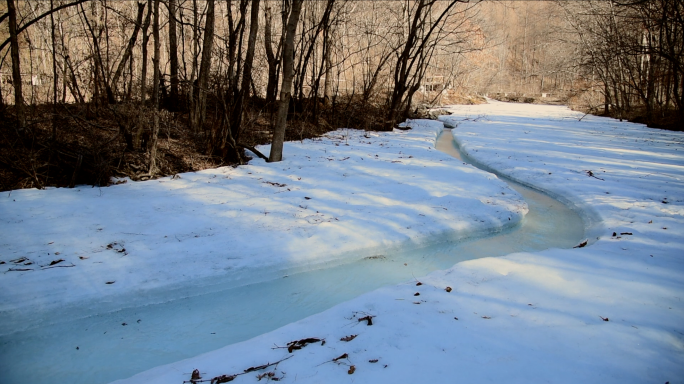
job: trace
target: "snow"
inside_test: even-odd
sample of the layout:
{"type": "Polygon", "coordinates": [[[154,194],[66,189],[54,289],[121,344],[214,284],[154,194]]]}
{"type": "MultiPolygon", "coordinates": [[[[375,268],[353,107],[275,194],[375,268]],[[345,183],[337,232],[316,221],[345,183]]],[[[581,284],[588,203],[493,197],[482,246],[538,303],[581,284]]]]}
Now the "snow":
{"type": "Polygon", "coordinates": [[[290,273],[369,257],[392,247],[417,247],[439,239],[464,237],[516,224],[528,210],[521,197],[496,178],[434,150],[434,140],[442,125],[436,122],[420,130],[372,135],[353,130],[339,130],[320,140],[287,143],[284,162],[268,164],[259,159],[239,168],[227,167],[140,183],[129,183],[108,188],[91,188],[12,191],[0,200],[2,259],[10,268],[33,271],[4,273],[1,278],[0,313],[18,313],[68,306],[73,304],[110,302],[109,308],[133,304],[140,294],[186,285],[194,287],[229,281],[237,285],[272,279],[290,273]],[[55,266],[75,265],[71,268],[40,269],[59,259],[65,260],[55,266]],[[10,262],[25,256],[31,265],[10,262]]]}
{"type": "MultiPolygon", "coordinates": [[[[319,140],[287,143],[284,162],[269,164],[257,159],[247,166],[222,168],[140,183],[128,183],[107,188],[89,188],[10,191],[0,199],[0,260],[4,270],[0,277],[0,340],[7,354],[0,358],[0,366],[8,380],[54,378],[54,371],[36,375],[25,368],[32,361],[41,362],[39,372],[53,360],[68,360],[80,345],[57,338],[58,334],[76,335],[76,331],[90,330],[84,341],[94,345],[93,329],[103,328],[108,336],[115,334],[100,315],[139,308],[184,297],[195,297],[259,282],[271,281],[297,272],[349,263],[395,250],[417,248],[437,242],[501,231],[519,222],[528,209],[522,197],[497,178],[435,150],[434,141],[442,126],[438,121],[412,131],[378,134],[342,129],[319,140]]],[[[135,317],[124,321],[137,326],[135,317]]]]}
{"type": "MultiPolygon", "coordinates": [[[[449,107],[454,114],[441,119],[457,126],[452,132],[467,156],[490,169],[551,194],[578,210],[586,222],[589,245],[575,249],[552,249],[467,261],[403,284],[381,288],[258,337],[175,363],[154,368],[116,383],[181,383],[197,368],[204,379],[242,373],[249,368],[291,357],[274,366],[237,376],[233,382],[254,382],[258,374],[270,372],[285,382],[569,382],[684,382],[684,236],[684,135],[572,112],[564,107],[498,103],[449,107]],[[325,340],[288,353],[287,342],[313,337],[325,340]],[[371,315],[373,326],[358,319],[371,315]],[[339,339],[357,334],[351,342],[339,339]]],[[[363,132],[342,129],[317,142],[286,143],[284,163],[270,164],[254,160],[251,165],[181,175],[181,179],[165,179],[100,189],[16,191],[0,202],[0,260],[18,269],[10,260],[25,256],[35,263],[31,272],[6,272],[0,276],[0,322],[5,330],[26,327],[25,321],[39,325],[54,308],[110,309],[159,299],[151,293],[186,285],[196,291],[219,280],[238,285],[371,256],[390,248],[416,247],[450,237],[493,231],[520,220],[528,208],[518,195],[494,177],[434,150],[433,143],[442,123],[410,120],[411,130],[365,136],[363,132]],[[58,257],[75,267],[38,269],[58,257]]]]}

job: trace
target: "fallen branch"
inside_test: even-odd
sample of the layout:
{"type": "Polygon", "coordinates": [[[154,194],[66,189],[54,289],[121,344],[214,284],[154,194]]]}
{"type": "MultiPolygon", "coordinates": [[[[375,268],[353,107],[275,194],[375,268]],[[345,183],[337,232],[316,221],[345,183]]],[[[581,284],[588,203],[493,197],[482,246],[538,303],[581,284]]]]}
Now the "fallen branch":
{"type": "Polygon", "coordinates": [[[288,352],[291,353],[295,350],[299,350],[307,345],[312,343],[321,342],[321,346],[325,344],[325,339],[313,338],[306,338],[304,339],[288,342],[286,347],[282,347],[277,345],[271,349],[288,349],[288,352]]]}
{"type": "Polygon", "coordinates": [[[302,348],[311,343],[322,341],[324,342],[324,340],[316,338],[306,338],[288,343],[288,352],[292,353],[294,350],[298,350],[302,348]]]}
{"type": "Polygon", "coordinates": [[[588,240],[585,240],[583,241],[577,245],[572,248],[581,248],[585,247],[588,243],[588,240]]]}
{"type": "Polygon", "coordinates": [[[248,368],[244,370],[244,372],[231,375],[223,375],[217,376],[211,379],[202,379],[197,369],[193,371],[191,379],[183,381],[183,383],[190,383],[192,384],[204,382],[210,382],[214,384],[226,383],[234,380],[237,376],[244,375],[248,373],[264,369],[278,364],[293,357],[292,355],[285,358],[275,362],[253,367],[248,368]]]}
{"type": "Polygon", "coordinates": [[[586,170],[583,172],[586,172],[589,177],[591,177],[595,178],[599,180],[605,181],[605,180],[594,175],[594,173],[590,170],[586,170]]]}
{"type": "Polygon", "coordinates": [[[355,311],[353,314],[351,318],[345,318],[348,320],[352,320],[358,316],[358,315],[363,314],[367,316],[357,318],[357,322],[367,321],[367,325],[369,326],[373,325],[372,318],[377,317],[373,315],[369,315],[368,313],[362,311],[360,312],[355,311]]]}
{"type": "Polygon", "coordinates": [[[45,267],[41,267],[41,270],[49,269],[54,268],[64,268],[75,267],[74,263],[69,265],[54,265],[45,267]]]}
{"type": "Polygon", "coordinates": [[[224,383],[229,382],[235,379],[237,375],[228,376],[226,375],[220,375],[222,376],[218,376],[211,379],[188,380],[184,380],[183,383],[193,383],[191,384],[206,382],[211,382],[212,384],[217,383],[224,383]]]}
{"type": "MultiPolygon", "coordinates": [[[[54,260],[47,265],[41,267],[53,266],[64,261],[64,259],[57,259],[59,260],[54,260]]],[[[59,252],[58,252],[54,254],[59,254],[59,252]]]]}
{"type": "MultiPolygon", "coordinates": [[[[339,360],[346,359],[351,363],[348,358],[349,357],[347,353],[345,353],[337,357],[319,364],[318,363],[317,367],[324,364],[332,362],[335,362],[336,364],[339,360]]],[[[340,363],[338,363],[338,364],[342,364],[340,363]]]]}
{"type": "Polygon", "coordinates": [[[222,376],[213,377],[215,378],[211,379],[211,384],[217,384],[226,383],[232,381],[236,378],[237,375],[228,376],[226,375],[220,375],[222,376]]]}
{"type": "Polygon", "coordinates": [[[264,183],[274,186],[282,188],[283,187],[287,186],[286,184],[282,183],[272,182],[268,181],[264,181],[264,183]]]}
{"type": "Polygon", "coordinates": [[[284,376],[279,378],[275,376],[275,372],[265,372],[265,373],[257,375],[257,380],[259,381],[264,378],[268,379],[266,380],[269,381],[281,381],[284,376]]]}
{"type": "Polygon", "coordinates": [[[369,326],[373,325],[372,320],[373,316],[374,318],[375,316],[368,315],[364,317],[358,319],[359,322],[363,321],[367,321],[367,326],[369,326]]]}
{"type": "Polygon", "coordinates": [[[269,363],[262,365],[254,367],[251,367],[245,370],[243,374],[264,369],[274,365],[276,365],[280,363],[293,357],[295,355],[291,355],[274,363],[269,363]]]}
{"type": "Polygon", "coordinates": [[[260,158],[268,162],[268,157],[267,157],[255,148],[252,146],[247,145],[239,143],[238,142],[237,146],[250,151],[257,155],[260,158]]]}

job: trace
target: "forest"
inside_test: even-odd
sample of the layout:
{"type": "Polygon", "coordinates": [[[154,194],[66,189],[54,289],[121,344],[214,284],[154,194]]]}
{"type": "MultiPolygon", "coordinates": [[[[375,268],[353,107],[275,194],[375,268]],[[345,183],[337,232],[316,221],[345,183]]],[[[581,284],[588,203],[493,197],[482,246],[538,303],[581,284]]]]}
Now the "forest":
{"type": "Polygon", "coordinates": [[[643,123],[650,127],[681,130],[684,124],[684,0],[492,1],[432,0],[371,1],[336,0],[4,0],[0,6],[0,189],[64,187],[86,184],[104,186],[129,179],[142,180],[225,165],[240,165],[257,156],[274,163],[283,159],[283,141],[315,138],[336,128],[388,131],[407,118],[426,117],[428,109],[443,104],[480,103],[487,97],[511,102],[565,104],[580,111],[643,123]],[[261,153],[256,146],[270,143],[270,153],[261,153]]]}

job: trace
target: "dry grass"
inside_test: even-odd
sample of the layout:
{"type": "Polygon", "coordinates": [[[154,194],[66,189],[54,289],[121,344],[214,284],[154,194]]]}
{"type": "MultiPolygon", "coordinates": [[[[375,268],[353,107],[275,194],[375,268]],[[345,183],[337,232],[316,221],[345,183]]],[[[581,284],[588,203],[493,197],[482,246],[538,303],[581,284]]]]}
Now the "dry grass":
{"type": "MultiPolygon", "coordinates": [[[[47,106],[34,106],[29,110],[29,126],[21,133],[16,130],[12,107],[0,108],[0,191],[25,188],[70,187],[77,185],[107,186],[117,179],[127,177],[133,180],[145,180],[149,178],[150,142],[154,110],[137,104],[121,104],[112,106],[72,105],[47,106]],[[53,123],[56,129],[56,137],[52,137],[53,123]]],[[[386,109],[382,99],[365,101],[358,97],[338,97],[333,100],[309,99],[291,107],[285,140],[296,141],[318,137],[337,128],[352,128],[364,130],[383,130],[388,126],[384,120],[386,109]]],[[[158,112],[160,121],[156,163],[157,171],[153,177],[159,177],[235,164],[210,151],[210,135],[216,125],[221,123],[217,116],[208,115],[204,130],[195,132],[188,130],[188,113],[174,113],[163,110],[158,112]]],[[[271,142],[274,106],[264,106],[260,100],[250,100],[246,109],[239,141],[244,145],[253,147],[271,142]]],[[[468,96],[449,91],[442,94],[442,104],[474,104],[484,102],[483,98],[468,96]]],[[[435,92],[418,96],[414,101],[420,104],[420,98],[434,98],[441,95],[435,92]]],[[[254,155],[247,150],[245,160],[254,155]]],[[[210,103],[208,111],[215,109],[210,103]]]]}

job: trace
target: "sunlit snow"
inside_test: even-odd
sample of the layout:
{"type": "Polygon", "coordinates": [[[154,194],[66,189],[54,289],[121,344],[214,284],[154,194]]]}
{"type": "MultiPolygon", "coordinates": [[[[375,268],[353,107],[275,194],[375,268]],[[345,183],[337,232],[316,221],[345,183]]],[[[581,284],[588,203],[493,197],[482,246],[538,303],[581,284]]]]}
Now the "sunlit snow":
{"type": "MultiPolygon", "coordinates": [[[[158,367],[121,381],[127,383],[182,383],[197,368],[204,379],[236,375],[234,382],[255,382],[260,374],[271,372],[283,382],[543,382],[566,383],[684,382],[684,134],[650,129],[640,125],[579,114],[564,107],[492,103],[482,106],[452,106],[453,115],[441,118],[458,127],[451,131],[464,153],[479,165],[546,192],[573,207],[585,221],[588,246],[575,249],[552,249],[465,261],[425,276],[407,277],[402,284],[383,287],[257,337],[172,364],[158,367]],[[326,339],[289,353],[287,343],[306,338],[326,339]],[[247,369],[291,357],[280,364],[245,374],[247,369]],[[373,315],[372,327],[358,318],[373,315]]],[[[248,283],[268,282],[287,274],[389,254],[388,250],[424,247],[438,241],[490,231],[519,221],[528,209],[521,196],[493,176],[433,149],[440,122],[410,121],[413,130],[371,135],[351,130],[338,131],[321,140],[287,143],[283,163],[267,164],[256,160],[246,167],[227,168],[101,189],[15,191],[0,199],[0,258],[7,269],[34,269],[30,271],[8,271],[0,276],[0,319],[4,342],[24,330],[49,328],[55,313],[74,318],[144,305],[177,297],[212,294],[212,287],[238,289],[248,283]],[[75,267],[42,269],[60,257],[75,267]]],[[[257,312],[219,311],[216,316],[268,318],[275,311],[297,311],[268,301],[257,312]]],[[[326,286],[317,278],[298,292],[345,291],[345,281],[326,286]]],[[[135,316],[124,326],[117,324],[116,337],[134,337],[135,316]]],[[[1,367],[5,372],[21,357],[2,353],[1,367]]],[[[63,345],[63,354],[90,353],[73,345],[63,345]]],[[[166,344],[173,345],[176,334],[169,331],[166,344]]]]}

